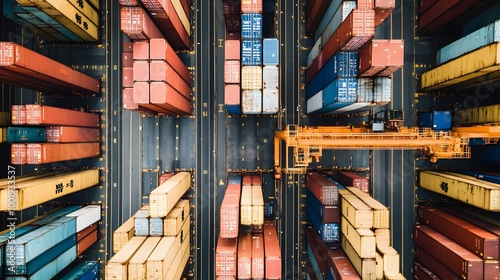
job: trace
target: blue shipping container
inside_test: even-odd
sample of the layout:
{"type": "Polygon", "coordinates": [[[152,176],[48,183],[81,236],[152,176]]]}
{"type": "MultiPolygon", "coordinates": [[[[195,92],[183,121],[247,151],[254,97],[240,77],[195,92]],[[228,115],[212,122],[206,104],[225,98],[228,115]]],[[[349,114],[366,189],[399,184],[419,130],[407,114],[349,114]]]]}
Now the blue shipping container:
{"type": "Polygon", "coordinates": [[[246,13],[241,15],[242,22],[241,23],[241,35],[243,39],[261,39],[262,37],[262,15],[260,14],[250,13],[246,13]]]}
{"type": "Polygon", "coordinates": [[[149,234],[151,236],[163,236],[163,219],[161,218],[150,218],[149,223],[150,221],[150,225],[149,234]]]}
{"type": "Polygon", "coordinates": [[[3,267],[7,265],[10,261],[11,260],[5,260],[4,255],[5,257],[5,246],[4,246],[9,240],[14,238],[18,238],[38,228],[38,226],[28,225],[24,225],[26,226],[19,227],[14,229],[13,234],[10,233],[12,232],[8,232],[0,236],[0,267],[3,267]]]}
{"type": "Polygon", "coordinates": [[[315,113],[325,114],[344,107],[352,104],[356,102],[357,94],[357,78],[340,78],[336,79],[322,90],[323,107],[315,113]]]}
{"type": "Polygon", "coordinates": [[[46,142],[46,129],[38,127],[7,127],[7,142],[14,143],[18,143],[39,142],[46,142]]]}
{"type": "Polygon", "coordinates": [[[475,177],[476,178],[485,181],[497,184],[500,184],[500,174],[497,175],[479,172],[473,171],[458,171],[458,173],[475,177]]]}
{"type": "Polygon", "coordinates": [[[358,54],[355,52],[338,52],[331,58],[327,62],[306,86],[306,98],[310,98],[324,88],[336,78],[352,77],[356,77],[358,73],[358,54]]]}
{"type": "Polygon", "coordinates": [[[451,129],[451,125],[452,119],[450,111],[434,111],[432,112],[421,112],[419,115],[419,127],[427,128],[431,128],[436,131],[440,131],[447,130],[451,129]]]}
{"type": "Polygon", "coordinates": [[[322,38],[322,43],[321,47],[323,48],[327,42],[345,19],[349,15],[352,10],[356,8],[356,1],[332,1],[329,7],[318,28],[315,33],[315,40],[322,38]],[[331,14],[331,9],[335,9],[334,14],[331,14]]]}
{"type": "Polygon", "coordinates": [[[228,111],[229,114],[241,114],[241,109],[239,105],[226,105],[226,107],[228,111]]]}
{"type": "Polygon", "coordinates": [[[339,241],[339,228],[338,224],[334,223],[322,223],[320,219],[316,214],[312,212],[308,212],[307,215],[314,228],[319,234],[324,242],[335,242],[339,241]]]}
{"type": "Polygon", "coordinates": [[[264,215],[266,218],[270,218],[274,217],[274,203],[265,203],[264,208],[264,215]]]}
{"type": "Polygon", "coordinates": [[[43,21],[68,38],[72,41],[79,42],[83,41],[83,40],[63,25],[61,24],[43,11],[36,7],[31,7],[25,6],[27,7],[22,7],[23,9],[32,14],[37,18],[38,18],[43,21]]]}
{"type": "Polygon", "coordinates": [[[482,161],[486,161],[500,163],[500,145],[484,145],[480,146],[471,146],[471,155],[473,160],[482,161]]]}
{"type": "Polygon", "coordinates": [[[314,272],[318,280],[319,279],[323,279],[323,278],[320,271],[319,266],[316,259],[315,258],[313,249],[309,243],[307,243],[307,249],[308,257],[314,272]]]}
{"type": "Polygon", "coordinates": [[[263,64],[266,65],[278,65],[279,63],[279,40],[276,38],[265,38],[267,39],[263,39],[263,64]]]}
{"type": "Polygon", "coordinates": [[[449,61],[459,57],[464,54],[471,52],[480,48],[488,45],[494,42],[500,42],[500,20],[497,21],[484,27],[477,30],[438,50],[437,55],[437,64],[442,64],[449,61]]]}
{"type": "Polygon", "coordinates": [[[75,266],[67,273],[60,278],[60,280],[94,280],[98,279],[99,275],[99,262],[95,261],[87,261],[79,263],[75,266]]]}
{"type": "Polygon", "coordinates": [[[308,213],[311,212],[320,218],[321,223],[322,222],[324,221],[323,212],[323,207],[324,207],[315,195],[307,188],[306,189],[306,193],[307,197],[306,202],[307,200],[307,205],[306,209],[308,213]]]}
{"type": "Polygon", "coordinates": [[[29,225],[39,226],[43,226],[50,223],[55,221],[62,217],[63,217],[83,207],[76,205],[70,205],[72,206],[68,206],[56,211],[49,214],[47,216],[32,223],[29,225]]]}
{"type": "Polygon", "coordinates": [[[242,65],[247,66],[257,66],[261,65],[262,61],[262,42],[259,40],[243,40],[242,43],[241,47],[242,57],[242,65]]]}

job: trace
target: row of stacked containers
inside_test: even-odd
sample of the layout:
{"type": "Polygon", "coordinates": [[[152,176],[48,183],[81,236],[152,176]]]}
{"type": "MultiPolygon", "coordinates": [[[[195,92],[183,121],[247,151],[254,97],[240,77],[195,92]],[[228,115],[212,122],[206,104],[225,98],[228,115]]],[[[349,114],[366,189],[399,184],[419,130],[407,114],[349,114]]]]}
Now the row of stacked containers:
{"type": "MultiPolygon", "coordinates": [[[[495,140],[490,144],[481,138],[470,138],[472,162],[478,163],[474,171],[456,167],[452,173],[444,170],[428,171],[420,171],[418,177],[419,190],[426,194],[424,190],[439,194],[446,199],[425,200],[420,202],[417,209],[418,214],[413,235],[415,260],[413,270],[416,279],[495,279],[500,277],[499,251],[500,225],[496,215],[500,208],[497,202],[500,194],[500,174],[480,170],[487,164],[494,166],[499,162],[499,146],[495,140]]],[[[467,92],[478,92],[478,79],[482,86],[490,88],[492,80],[482,78],[498,70],[498,43],[500,39],[498,14],[490,18],[487,11],[480,12],[481,27],[476,20],[467,18],[467,13],[478,6],[489,7],[480,1],[418,1],[418,20],[416,25],[419,36],[440,36],[448,32],[446,43],[439,46],[433,61],[434,67],[419,75],[418,86],[419,90],[431,94],[460,91],[467,92]],[[475,21],[474,28],[462,26],[469,21],[475,21]]],[[[470,108],[462,108],[452,111],[450,119],[451,126],[462,128],[487,125],[492,128],[500,123],[499,107],[492,98],[480,98],[481,102],[470,108]]],[[[432,118],[441,118],[434,111],[432,118]]],[[[490,9],[498,9],[498,4],[494,4],[490,9]]],[[[421,114],[430,114],[424,110],[421,114]]]]}
{"type": "Polygon", "coordinates": [[[227,187],[220,209],[219,236],[216,249],[215,272],[217,279],[282,279],[282,271],[281,252],[273,214],[266,215],[261,179],[259,175],[242,175],[229,175],[227,187]]]}
{"type": "Polygon", "coordinates": [[[305,74],[307,113],[328,115],[344,113],[362,109],[368,106],[383,105],[390,103],[392,94],[392,82],[390,76],[403,66],[404,56],[404,50],[403,41],[399,39],[372,39],[375,34],[375,28],[383,22],[391,13],[395,5],[395,0],[363,1],[308,1],[306,7],[306,33],[314,37],[315,43],[309,53],[307,60],[307,70],[305,74]]]}
{"type": "Polygon", "coordinates": [[[191,50],[191,11],[189,2],[185,0],[161,1],[124,1],[120,1],[121,30],[133,42],[124,42],[122,58],[122,92],[124,109],[150,114],[177,115],[191,115],[191,106],[192,96],[191,92],[192,82],[191,73],[175,51],[191,50]]]}
{"type": "Polygon", "coordinates": [[[224,1],[224,12],[226,23],[226,35],[224,69],[224,79],[225,105],[229,114],[274,114],[279,111],[279,41],[276,37],[268,38],[263,38],[264,30],[273,30],[274,21],[271,26],[264,26],[263,23],[269,23],[265,18],[274,18],[275,1],[266,1],[268,5],[264,5],[262,1],[224,1]],[[263,6],[271,7],[263,10],[263,6]]]}

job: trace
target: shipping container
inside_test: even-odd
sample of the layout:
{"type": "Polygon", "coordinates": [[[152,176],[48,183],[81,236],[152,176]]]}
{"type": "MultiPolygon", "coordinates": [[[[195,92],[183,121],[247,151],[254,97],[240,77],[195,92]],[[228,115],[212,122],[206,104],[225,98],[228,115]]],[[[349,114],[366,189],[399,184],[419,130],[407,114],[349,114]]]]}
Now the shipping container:
{"type": "Polygon", "coordinates": [[[345,254],[341,249],[334,249],[332,250],[328,250],[329,255],[328,262],[328,269],[333,279],[354,280],[361,280],[355,269],[345,254]]]}
{"type": "Polygon", "coordinates": [[[441,279],[447,279],[458,280],[463,278],[453,272],[450,268],[443,264],[441,259],[437,259],[436,256],[431,254],[421,247],[417,246],[415,248],[415,259],[419,262],[433,274],[441,279]]]}
{"type": "Polygon", "coordinates": [[[325,14],[328,8],[328,7],[332,1],[330,0],[317,0],[315,1],[308,1],[308,3],[306,9],[306,23],[305,28],[306,34],[313,34],[314,32],[317,28],[325,14]]]}
{"type": "Polygon", "coordinates": [[[150,193],[150,217],[165,217],[176,204],[179,200],[190,187],[191,185],[191,178],[190,173],[186,172],[179,172],[166,182],[155,189],[150,193]]]}
{"type": "Polygon", "coordinates": [[[240,71],[241,69],[239,60],[225,60],[224,65],[224,82],[227,84],[239,84],[240,82],[240,71]]]}
{"type": "Polygon", "coordinates": [[[241,0],[241,12],[244,13],[262,13],[263,9],[263,1],[261,0],[241,0]]]}
{"type": "Polygon", "coordinates": [[[245,90],[260,90],[262,89],[263,81],[263,71],[262,67],[258,66],[243,66],[241,69],[241,82],[242,96],[242,100],[244,100],[244,94],[245,90]]]}
{"type": "Polygon", "coordinates": [[[240,103],[240,86],[237,84],[227,84],[225,85],[224,86],[224,102],[229,113],[232,114],[241,114],[240,103]]]}
{"type": "Polygon", "coordinates": [[[60,280],[93,280],[98,279],[99,275],[99,262],[95,261],[85,261],[78,263],[72,267],[72,269],[63,275],[61,276],[60,280]]]}
{"type": "Polygon", "coordinates": [[[152,236],[164,236],[164,231],[163,233],[164,226],[163,219],[161,218],[150,218],[149,223],[150,221],[149,228],[149,235],[152,236]]]}
{"type": "Polygon", "coordinates": [[[30,144],[26,144],[26,153],[27,155],[26,164],[41,164],[64,161],[74,160],[86,158],[96,157],[100,155],[100,144],[96,142],[94,143],[50,143],[30,144]]]}
{"type": "Polygon", "coordinates": [[[128,272],[127,265],[130,260],[145,241],[147,237],[133,237],[122,249],[110,258],[106,264],[105,269],[105,279],[128,279],[128,272]]]}
{"type": "Polygon", "coordinates": [[[81,240],[88,235],[94,231],[96,231],[98,228],[98,222],[96,222],[82,230],[77,232],[76,236],[76,240],[79,241],[81,240]]]}
{"type": "Polygon", "coordinates": [[[389,77],[376,77],[375,79],[374,77],[373,98],[373,102],[374,102],[379,105],[384,105],[390,103],[392,99],[392,79],[389,77]]]}
{"type": "Polygon", "coordinates": [[[341,231],[343,235],[349,242],[356,253],[360,258],[376,258],[376,251],[375,236],[372,230],[366,229],[362,229],[356,228],[342,215],[341,222],[341,231]]]}
{"type": "Polygon", "coordinates": [[[264,227],[264,234],[265,256],[265,279],[281,279],[282,274],[281,271],[282,264],[281,253],[280,249],[277,235],[276,228],[272,222],[265,222],[264,227]]]}
{"type": "Polygon", "coordinates": [[[241,9],[241,2],[239,1],[223,1],[223,5],[224,15],[233,15],[238,14],[239,16],[241,9]]]}
{"type": "Polygon", "coordinates": [[[308,212],[307,214],[309,220],[313,226],[313,227],[318,233],[321,238],[322,241],[327,242],[338,242],[339,240],[340,232],[340,228],[338,223],[323,223],[317,215],[313,212],[308,212]]]}
{"type": "Polygon", "coordinates": [[[76,220],[76,232],[79,232],[88,227],[94,223],[99,221],[101,218],[101,206],[99,205],[89,205],[73,212],[65,216],[70,217],[74,217],[76,220]]]}
{"type": "Polygon", "coordinates": [[[377,76],[386,77],[384,76],[389,76],[395,72],[403,67],[404,63],[404,42],[401,40],[389,40],[389,60],[388,67],[383,70],[377,74],[377,76]]]}
{"type": "Polygon", "coordinates": [[[163,229],[162,231],[164,236],[177,236],[182,229],[190,215],[189,210],[190,205],[188,200],[180,199],[175,206],[168,214],[165,218],[163,224],[163,229]]]}
{"type": "Polygon", "coordinates": [[[422,280],[439,280],[439,279],[435,274],[420,263],[418,262],[416,262],[414,263],[413,272],[415,279],[422,280]]]}
{"type": "Polygon", "coordinates": [[[337,205],[323,205],[319,200],[312,192],[310,189],[307,189],[307,213],[311,212],[315,214],[319,218],[322,223],[340,223],[340,213],[339,209],[337,205]]]}
{"type": "Polygon", "coordinates": [[[40,142],[44,142],[47,140],[46,133],[46,129],[37,127],[8,127],[6,130],[6,141],[12,143],[19,143],[40,142]]]}
{"type": "Polygon", "coordinates": [[[216,251],[216,267],[215,272],[216,276],[229,276],[236,277],[237,257],[236,252],[237,254],[237,250],[238,238],[225,238],[219,237],[217,244],[216,251]]]}
{"type": "Polygon", "coordinates": [[[126,243],[134,236],[135,230],[135,223],[134,216],[132,216],[113,232],[113,252],[116,253],[121,250],[126,243]]]}
{"type": "Polygon", "coordinates": [[[267,66],[278,65],[279,63],[279,40],[276,38],[264,38],[263,41],[263,58],[262,60],[264,65],[267,66]]]}
{"type": "Polygon", "coordinates": [[[464,279],[483,279],[483,261],[479,258],[461,246],[442,235],[436,231],[426,226],[415,226],[414,242],[423,249],[437,258],[452,271],[464,279]]]}
{"type": "Polygon", "coordinates": [[[451,129],[452,122],[451,111],[435,111],[431,112],[419,112],[419,127],[430,128],[434,130],[439,131],[447,130],[451,129]]]}
{"type": "MultiPolygon", "coordinates": [[[[238,60],[240,59],[241,43],[239,40],[226,40],[225,43],[225,60],[238,60]]],[[[230,2],[234,2],[236,1],[232,1],[230,2]]],[[[223,3],[227,3],[229,2],[225,2],[223,3]]]]}
{"type": "MultiPolygon", "coordinates": [[[[241,16],[238,14],[234,14],[236,15],[225,15],[225,22],[226,30],[229,32],[238,32],[239,35],[241,31],[241,16]]],[[[233,37],[232,40],[235,40],[233,37]]]]}
{"type": "Polygon", "coordinates": [[[236,184],[228,185],[226,192],[220,208],[220,237],[225,238],[235,238],[238,236],[239,220],[240,190],[240,186],[236,184]]]}
{"type": "Polygon", "coordinates": [[[264,201],[263,196],[262,187],[259,182],[257,185],[254,181],[252,184],[252,226],[262,226],[264,223],[264,201]]]}
{"type": "Polygon", "coordinates": [[[175,237],[163,237],[158,244],[147,260],[146,266],[147,270],[147,279],[165,279],[166,276],[177,254],[181,250],[181,246],[190,243],[183,241],[189,240],[189,233],[181,239],[179,235],[175,237]]]}
{"type": "Polygon", "coordinates": [[[453,120],[455,125],[464,125],[462,126],[468,125],[485,124],[500,123],[500,104],[496,104],[494,105],[476,107],[458,110],[454,111],[454,116],[453,120]]]}
{"type": "Polygon", "coordinates": [[[181,276],[185,269],[187,261],[188,261],[190,254],[189,244],[190,245],[189,239],[189,235],[188,234],[187,238],[182,241],[182,244],[180,249],[177,253],[174,259],[171,264],[170,268],[165,278],[163,279],[169,279],[180,280],[181,276]]]}
{"type": "Polygon", "coordinates": [[[151,82],[150,85],[149,97],[150,103],[158,106],[165,109],[174,114],[185,115],[191,115],[191,100],[185,98],[185,96],[165,82],[151,82]]]}
{"type": "Polygon", "coordinates": [[[145,207],[142,207],[141,209],[137,211],[134,215],[134,222],[135,236],[148,236],[149,234],[149,209],[145,207]]]}
{"type": "Polygon", "coordinates": [[[365,204],[370,207],[373,214],[373,218],[372,219],[373,223],[372,225],[372,229],[378,229],[389,228],[390,218],[390,212],[388,208],[377,200],[372,197],[358,188],[354,187],[347,187],[348,192],[344,190],[340,190],[339,192],[341,195],[346,194],[353,194],[361,200],[365,204]]]}
{"type": "Polygon", "coordinates": [[[374,79],[372,78],[358,78],[357,99],[358,102],[374,102],[374,79]]]}
{"type": "Polygon", "coordinates": [[[349,241],[343,236],[341,236],[341,246],[344,251],[348,257],[358,273],[361,277],[361,279],[376,279],[376,262],[375,258],[366,258],[364,259],[360,257],[357,254],[349,241]]]}
{"type": "Polygon", "coordinates": [[[146,40],[156,38],[162,38],[163,34],[159,30],[146,12],[145,10],[140,7],[121,7],[120,10],[121,27],[121,31],[125,33],[131,40],[146,40]]]}
{"type": "Polygon", "coordinates": [[[343,185],[344,186],[351,186],[355,187],[359,189],[365,193],[370,193],[369,186],[370,185],[368,179],[358,174],[351,172],[340,172],[339,175],[339,183],[343,185]]]}
{"type": "Polygon", "coordinates": [[[338,185],[334,182],[328,179],[321,174],[313,173],[308,173],[307,175],[306,186],[316,197],[323,205],[338,205],[339,198],[338,195],[338,185]]]}
{"type": "Polygon", "coordinates": [[[252,235],[248,234],[241,234],[238,239],[238,265],[237,269],[238,279],[250,279],[252,276],[252,235]]]}
{"type": "Polygon", "coordinates": [[[133,65],[133,81],[136,82],[148,82],[150,79],[150,75],[149,62],[147,61],[138,60],[134,60],[133,65]]]}
{"type": "Polygon", "coordinates": [[[350,194],[350,192],[344,193],[340,192],[341,194],[341,212],[346,218],[355,228],[360,229],[368,229],[372,227],[373,223],[373,216],[372,209],[363,202],[363,201],[353,194],[350,194]]]}
{"type": "Polygon", "coordinates": [[[182,78],[190,86],[192,82],[190,71],[182,61],[174,50],[170,45],[168,41],[162,38],[150,39],[149,44],[150,49],[149,51],[151,60],[157,60],[166,61],[182,78]]]}
{"type": "Polygon", "coordinates": [[[161,239],[160,237],[148,237],[134,255],[130,260],[128,264],[128,279],[146,279],[147,272],[146,263],[148,258],[157,246],[161,239]]]}
{"type": "Polygon", "coordinates": [[[77,255],[80,256],[88,249],[94,244],[98,241],[98,236],[99,238],[98,231],[96,230],[94,230],[83,238],[77,242],[77,255]]]}
{"type": "Polygon", "coordinates": [[[498,259],[499,255],[499,237],[468,222],[436,208],[424,206],[420,206],[419,211],[419,215],[421,223],[426,224],[470,251],[483,259],[498,259]]]}
{"type": "Polygon", "coordinates": [[[264,89],[263,91],[262,106],[262,114],[274,114],[278,112],[280,107],[279,106],[279,92],[276,88],[276,90],[270,90],[264,89]]]}
{"type": "Polygon", "coordinates": [[[252,65],[257,66],[261,65],[262,61],[262,42],[259,40],[243,40],[241,44],[241,61],[242,65],[252,65]]]}
{"type": "Polygon", "coordinates": [[[241,99],[241,110],[242,114],[261,114],[262,112],[262,91],[260,90],[243,90],[241,94],[242,94],[241,99]]]}
{"type": "Polygon", "coordinates": [[[279,90],[279,68],[275,66],[265,66],[261,69],[263,69],[263,75],[262,73],[263,79],[263,83],[262,87],[264,90],[275,91],[279,90]]]}
{"type": "Polygon", "coordinates": [[[317,58],[321,50],[321,42],[322,44],[321,37],[317,39],[314,45],[311,49],[307,57],[307,67],[310,67],[315,59],[317,58]]]}
{"type": "Polygon", "coordinates": [[[83,112],[74,110],[60,108],[33,104],[25,105],[26,111],[26,124],[31,125],[66,125],[70,126],[93,127],[99,127],[99,115],[92,113],[83,112]]]}
{"type": "Polygon", "coordinates": [[[314,273],[318,279],[325,279],[326,273],[327,260],[328,258],[326,249],[321,245],[325,245],[320,243],[322,241],[316,230],[312,227],[308,227],[306,232],[307,248],[308,257],[311,264],[313,268],[314,273]]]}
{"type": "Polygon", "coordinates": [[[96,142],[100,141],[100,129],[96,128],[74,127],[70,126],[50,126],[46,128],[46,134],[47,142],[69,143],[80,142],[96,142]]]}
{"type": "Polygon", "coordinates": [[[360,49],[359,60],[359,75],[365,77],[369,76],[373,76],[385,69],[389,64],[389,58],[390,54],[389,47],[389,40],[384,40],[378,39],[372,41],[364,46],[360,49]]]}
{"type": "Polygon", "coordinates": [[[131,88],[134,86],[133,75],[133,67],[124,67],[122,70],[122,87],[125,88],[131,88]]]}
{"type": "Polygon", "coordinates": [[[319,110],[311,113],[319,114],[317,113],[325,114],[352,104],[356,102],[357,94],[357,78],[337,78],[329,84],[322,90],[315,94],[320,96],[318,97],[312,96],[314,97],[309,98],[315,100],[322,100],[322,108],[319,110]]]}
{"type": "Polygon", "coordinates": [[[329,7],[336,7],[333,16],[327,17],[329,11],[326,12],[325,16],[319,26],[315,33],[315,38],[321,38],[321,48],[323,48],[328,41],[339,27],[340,25],[354,9],[356,9],[357,5],[356,1],[332,1],[329,7]]]}
{"type": "Polygon", "coordinates": [[[241,35],[243,39],[247,39],[256,40],[262,38],[262,15],[258,13],[243,13],[241,16],[241,35]]]}
{"type": "Polygon", "coordinates": [[[262,234],[255,234],[253,235],[252,236],[252,262],[251,275],[253,279],[263,279],[265,275],[265,268],[264,270],[265,265],[264,258],[265,260],[264,251],[264,239],[262,234]]]}

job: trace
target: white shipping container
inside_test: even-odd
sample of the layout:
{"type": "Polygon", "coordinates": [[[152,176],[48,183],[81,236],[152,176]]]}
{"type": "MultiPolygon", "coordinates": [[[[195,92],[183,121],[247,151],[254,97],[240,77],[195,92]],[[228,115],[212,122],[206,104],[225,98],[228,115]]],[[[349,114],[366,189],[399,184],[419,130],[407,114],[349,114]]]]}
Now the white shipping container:
{"type": "Polygon", "coordinates": [[[279,88],[279,80],[278,82],[279,76],[279,68],[276,66],[266,66],[264,67],[263,68],[263,89],[266,90],[278,90],[279,88]]]}
{"type": "Polygon", "coordinates": [[[263,114],[273,114],[278,112],[279,108],[279,91],[277,90],[265,90],[264,88],[263,92],[262,113],[263,114]]]}
{"type": "Polygon", "coordinates": [[[370,103],[368,102],[358,102],[338,109],[331,112],[332,113],[325,114],[328,115],[339,114],[351,112],[357,110],[359,110],[365,107],[370,105],[370,103]]]}
{"type": "Polygon", "coordinates": [[[76,232],[80,232],[82,230],[95,223],[96,222],[101,220],[101,206],[99,205],[89,205],[85,207],[71,213],[66,216],[69,217],[75,217],[76,219],[76,232]]]}
{"type": "Polygon", "coordinates": [[[331,37],[341,24],[352,11],[352,10],[356,9],[356,1],[344,1],[340,7],[330,21],[321,36],[322,40],[321,48],[323,48],[331,37]]]}
{"type": "Polygon", "coordinates": [[[374,96],[374,101],[379,104],[383,105],[391,102],[392,88],[392,79],[389,77],[379,77],[374,79],[374,91],[373,89],[374,96]]]}
{"type": "Polygon", "coordinates": [[[358,102],[372,102],[373,100],[373,78],[358,78],[358,82],[357,99],[358,102]]]}
{"type": "Polygon", "coordinates": [[[241,86],[242,90],[258,90],[262,89],[262,67],[260,66],[243,66],[241,69],[241,86]]]}
{"type": "Polygon", "coordinates": [[[312,97],[311,98],[307,100],[307,113],[309,114],[321,109],[323,104],[323,91],[321,90],[312,97]]]}
{"type": "Polygon", "coordinates": [[[307,66],[309,67],[312,63],[315,58],[319,55],[321,48],[321,43],[322,38],[320,37],[319,37],[316,42],[315,44],[311,49],[308,55],[307,60],[307,66]]]}
{"type": "Polygon", "coordinates": [[[260,90],[243,90],[242,93],[241,105],[241,109],[243,114],[261,114],[262,112],[262,91],[260,90]]]}

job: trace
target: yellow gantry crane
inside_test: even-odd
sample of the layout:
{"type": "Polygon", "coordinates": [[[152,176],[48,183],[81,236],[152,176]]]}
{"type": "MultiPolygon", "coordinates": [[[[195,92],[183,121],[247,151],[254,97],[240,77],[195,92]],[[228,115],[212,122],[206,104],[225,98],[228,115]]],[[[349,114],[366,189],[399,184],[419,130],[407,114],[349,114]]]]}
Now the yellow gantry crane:
{"type": "Polygon", "coordinates": [[[305,174],[307,167],[313,160],[319,161],[323,150],[352,150],[357,149],[380,150],[402,149],[423,151],[428,156],[432,162],[442,159],[470,158],[469,138],[482,138],[487,143],[497,143],[500,138],[500,126],[486,126],[458,127],[448,131],[434,131],[428,128],[411,128],[399,127],[397,132],[373,132],[367,128],[358,128],[347,126],[317,127],[304,127],[292,125],[288,125],[285,130],[275,132],[274,139],[274,145],[275,175],[277,179],[281,179],[281,173],[292,174],[305,174]],[[286,160],[283,167],[281,160],[281,151],[284,151],[286,160]],[[288,160],[292,150],[293,161],[288,160]],[[281,145],[284,140],[284,146],[281,145]]]}

